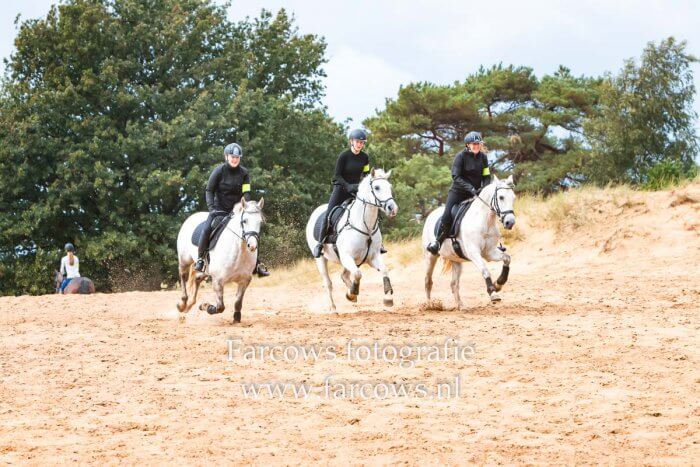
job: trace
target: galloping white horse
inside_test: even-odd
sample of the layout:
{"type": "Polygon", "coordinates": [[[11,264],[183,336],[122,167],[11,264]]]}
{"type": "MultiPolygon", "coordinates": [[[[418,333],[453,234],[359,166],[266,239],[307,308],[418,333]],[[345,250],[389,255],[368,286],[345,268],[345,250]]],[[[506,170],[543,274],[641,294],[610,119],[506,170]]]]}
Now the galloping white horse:
{"type": "Polygon", "coordinates": [[[243,296],[251,280],[256,263],[260,229],[263,221],[262,211],[265,200],[246,202],[244,198],[231,211],[231,219],[219,238],[214,248],[210,249],[210,260],[204,273],[194,271],[193,264],[198,255],[198,247],[192,243],[192,235],[196,227],[207,219],[208,213],[200,212],[191,215],[183,224],[178,235],[177,242],[180,280],[183,294],[177,306],[179,311],[183,313],[189,311],[196,301],[199,285],[207,276],[211,276],[214,290],[217,296],[216,306],[204,302],[199,308],[211,314],[224,312],[223,292],[224,284],[230,281],[236,282],[238,286],[233,317],[233,322],[240,322],[243,296]]]}
{"type": "MultiPolygon", "coordinates": [[[[515,196],[512,176],[505,180],[499,180],[494,176],[493,182],[485,187],[467,210],[460,224],[458,238],[459,245],[463,253],[475,266],[483,276],[492,302],[498,302],[500,298],[497,293],[507,281],[511,257],[499,248],[501,235],[496,221],[500,220],[506,229],[512,229],[515,224],[515,216],[513,210],[515,196]],[[484,259],[491,261],[503,261],[502,272],[494,285],[484,259]]],[[[425,254],[426,269],[425,286],[426,296],[429,301],[433,283],[432,276],[438,256],[433,255],[424,249],[435,239],[435,226],[442,216],[444,210],[444,205],[433,211],[427,218],[423,229],[422,242],[425,254]]],[[[442,243],[439,253],[452,269],[451,288],[459,310],[462,306],[459,291],[459,284],[463,262],[467,261],[457,254],[449,238],[442,243]]]]}
{"type": "MultiPolygon", "coordinates": [[[[398,205],[393,199],[392,188],[389,178],[391,174],[380,169],[372,169],[370,175],[364,178],[359,185],[356,197],[339,219],[337,225],[338,234],[336,242],[337,254],[333,245],[324,244],[322,256],[316,259],[317,266],[327,288],[331,312],[335,312],[336,308],[332,294],[332,283],[329,275],[327,261],[331,261],[342,264],[343,268],[341,278],[348,288],[346,299],[355,302],[359,293],[360,280],[362,276],[359,266],[365,262],[382,273],[384,284],[384,305],[393,307],[393,291],[388,274],[388,269],[384,263],[380,253],[382,238],[378,223],[379,209],[392,218],[397,215],[398,205]]],[[[317,219],[326,211],[327,203],[315,209],[306,225],[306,236],[308,245],[312,253],[317,241],[314,237],[314,229],[317,219]]]]}

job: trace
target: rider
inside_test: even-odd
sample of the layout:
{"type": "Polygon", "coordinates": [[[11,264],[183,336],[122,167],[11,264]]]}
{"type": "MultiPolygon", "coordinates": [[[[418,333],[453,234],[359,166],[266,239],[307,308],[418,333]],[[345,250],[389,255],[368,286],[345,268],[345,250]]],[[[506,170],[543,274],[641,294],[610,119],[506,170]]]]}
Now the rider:
{"type": "MultiPolygon", "coordinates": [[[[204,258],[209,247],[210,237],[212,230],[212,221],[217,217],[229,214],[233,208],[241,199],[250,200],[250,177],[247,169],[239,164],[243,153],[241,146],[235,143],[225,146],[224,155],[225,162],[214,169],[210,175],[206,189],[206,201],[209,212],[205,227],[200,238],[198,253],[198,258],[195,264],[195,271],[204,271],[204,258]]],[[[259,260],[255,271],[259,277],[269,276],[269,272],[259,260]]]]}
{"type": "Polygon", "coordinates": [[[491,182],[491,178],[487,156],[482,150],[484,145],[480,132],[472,131],[467,134],[464,140],[466,148],[456,155],[452,167],[451,173],[453,182],[449,191],[436,240],[427,246],[427,250],[434,255],[437,255],[443,240],[448,236],[452,223],[452,210],[453,206],[477,195],[479,190],[491,182]]]}
{"type": "Polygon", "coordinates": [[[61,259],[60,268],[59,270],[63,277],[63,280],[60,286],[61,293],[63,293],[65,289],[71,281],[72,279],[80,277],[79,268],[79,258],[74,254],[75,248],[72,243],[66,243],[64,248],[66,252],[66,256],[61,259]]]}
{"type": "MultiPolygon", "coordinates": [[[[337,160],[335,170],[334,177],[332,181],[333,189],[328,204],[326,214],[326,220],[323,224],[319,240],[313,252],[314,257],[319,258],[322,254],[323,243],[328,232],[330,215],[334,207],[341,205],[346,200],[356,195],[359,184],[363,176],[368,174],[370,170],[369,163],[369,156],[363,150],[367,140],[367,133],[361,129],[354,129],[349,134],[349,138],[350,148],[340,153],[337,160]]],[[[382,246],[381,250],[382,254],[386,252],[382,246]]]]}

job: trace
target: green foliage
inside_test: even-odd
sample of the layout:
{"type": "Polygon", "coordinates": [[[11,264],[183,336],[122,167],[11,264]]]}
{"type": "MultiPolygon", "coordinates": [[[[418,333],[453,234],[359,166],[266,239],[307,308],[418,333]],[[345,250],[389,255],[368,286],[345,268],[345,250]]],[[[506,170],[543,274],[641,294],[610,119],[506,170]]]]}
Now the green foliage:
{"type": "Polygon", "coordinates": [[[598,80],[572,76],[568,69],[561,67],[553,74],[537,79],[530,68],[498,65],[487,69],[482,68],[463,82],[447,86],[438,86],[428,83],[410,84],[401,88],[396,99],[389,99],[385,109],[365,122],[379,146],[392,145],[394,165],[419,153],[432,153],[450,160],[463,146],[463,137],[469,131],[475,130],[483,132],[487,145],[492,151],[492,161],[497,168],[506,173],[514,172],[519,178],[534,172],[537,177],[528,179],[528,188],[549,193],[579,180],[580,156],[585,150],[581,135],[584,119],[594,112],[598,96],[598,80]]]}
{"type": "Polygon", "coordinates": [[[666,159],[653,166],[646,174],[646,181],[644,184],[644,189],[654,190],[658,190],[666,188],[670,186],[679,184],[683,180],[696,178],[698,174],[698,166],[694,164],[688,168],[679,161],[671,159],[666,159]]]}
{"type": "Polygon", "coordinates": [[[473,122],[478,120],[477,103],[473,96],[456,91],[453,86],[440,86],[429,83],[413,83],[400,87],[397,100],[387,100],[386,109],[376,116],[365,121],[365,125],[372,130],[373,137],[381,141],[395,139],[404,139],[407,149],[417,150],[422,149],[432,149],[442,156],[450,142],[462,137],[473,122]]]}
{"type": "Polygon", "coordinates": [[[280,237],[268,243],[281,251],[274,259],[287,262],[300,253],[298,238],[288,251],[282,237],[291,219],[304,218],[327,193],[331,160],[342,146],[343,129],[319,109],[325,42],[316,36],[300,34],[284,10],[274,15],[264,10],[259,18],[231,24],[224,8],[202,0],[71,0],[51,8],[46,17],[21,23],[0,96],[0,264],[3,272],[0,294],[48,292],[53,288],[44,271],[58,265],[61,247],[67,240],[77,244],[82,273],[95,281],[98,291],[158,287],[162,281],[174,282],[176,270],[175,239],[181,222],[192,212],[204,208],[204,187],[210,171],[221,161],[224,145],[237,140],[244,147],[244,164],[251,169],[254,194],[267,197],[268,232],[280,237]]]}
{"type": "MultiPolygon", "coordinates": [[[[694,124],[697,117],[692,107],[695,89],[691,65],[698,60],[686,52],[686,42],[677,42],[672,36],[657,45],[650,43],[645,47],[639,66],[630,58],[617,76],[608,76],[601,88],[600,114],[587,123],[586,128],[594,152],[585,167],[585,174],[590,180],[600,184],[615,182],[639,184],[646,181],[650,171],[664,161],[673,161],[685,172],[691,170],[698,151],[698,138],[695,132],[694,124]]],[[[667,164],[656,170],[656,174],[664,171],[675,164],[667,164]]]]}
{"type": "Polygon", "coordinates": [[[402,161],[392,169],[391,177],[394,197],[399,206],[398,216],[386,225],[386,237],[394,240],[413,236],[421,232],[423,220],[440,202],[444,203],[446,194],[451,184],[451,177],[450,168],[445,159],[433,154],[418,154],[413,157],[402,161]]]}
{"type": "MultiPolygon", "coordinates": [[[[374,147],[378,148],[384,163],[391,166],[401,164],[418,154],[433,154],[449,159],[462,147],[462,138],[467,131],[475,130],[483,132],[493,167],[506,174],[513,173],[519,190],[548,194],[588,182],[604,184],[611,182],[643,184],[651,177],[669,178],[668,166],[686,175],[693,172],[698,151],[698,138],[695,132],[696,116],[692,109],[695,90],[691,65],[698,61],[686,52],[686,44],[670,38],[657,45],[650,43],[645,49],[639,67],[630,59],[619,75],[602,78],[575,76],[564,66],[538,80],[531,68],[499,65],[481,69],[452,85],[440,86],[429,83],[415,83],[402,86],[396,98],[387,100],[386,107],[364,122],[372,132],[374,147]],[[665,160],[677,161],[674,165],[656,165],[665,160]]],[[[420,211],[420,204],[411,207],[420,211]]]]}

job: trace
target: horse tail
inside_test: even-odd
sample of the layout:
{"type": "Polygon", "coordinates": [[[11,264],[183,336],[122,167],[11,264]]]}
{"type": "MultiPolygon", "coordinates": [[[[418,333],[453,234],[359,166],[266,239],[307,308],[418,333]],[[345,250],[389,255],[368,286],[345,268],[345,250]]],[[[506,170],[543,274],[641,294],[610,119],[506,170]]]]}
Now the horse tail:
{"type": "Polygon", "coordinates": [[[452,271],[452,261],[449,260],[445,258],[442,258],[442,266],[441,270],[442,274],[445,274],[452,271]]]}

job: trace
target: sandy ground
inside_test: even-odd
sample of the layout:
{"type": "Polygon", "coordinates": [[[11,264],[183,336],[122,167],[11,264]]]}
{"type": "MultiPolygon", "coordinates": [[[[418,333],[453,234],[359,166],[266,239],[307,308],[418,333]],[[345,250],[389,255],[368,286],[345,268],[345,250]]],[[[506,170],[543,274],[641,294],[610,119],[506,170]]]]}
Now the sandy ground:
{"type": "MultiPolygon", "coordinates": [[[[435,297],[444,303],[446,310],[423,310],[423,273],[417,244],[395,248],[386,256],[393,269],[396,306],[390,311],[382,308],[381,277],[367,269],[357,305],[345,302],[337,274],[333,275],[341,314],[334,316],[316,313],[326,303],[317,274],[292,283],[254,281],[246,296],[242,325],[231,325],[232,286],[225,292],[229,310],[215,318],[194,310],[181,322],[174,308],[179,292],[165,292],[0,298],[0,462],[38,464],[76,461],[94,463],[196,463],[232,461],[262,463],[546,463],[687,464],[700,462],[699,347],[700,245],[697,186],[682,193],[654,193],[596,206],[585,229],[540,228],[519,219],[525,238],[511,247],[514,262],[501,304],[490,305],[480,276],[469,266],[461,281],[466,310],[454,311],[447,276],[436,274],[435,297]],[[347,351],[347,344],[380,342],[383,348],[442,343],[451,337],[474,352],[463,359],[425,358],[412,365],[371,357],[347,351]],[[288,358],[245,360],[243,351],[261,343],[290,346],[324,346],[326,353],[313,360],[287,352],[288,358]],[[309,383],[310,397],[274,396],[244,397],[241,382],[271,382],[309,383]],[[323,384],[329,374],[335,383],[373,384],[364,396],[323,384]],[[386,395],[384,388],[423,383],[428,394],[386,395]],[[459,375],[459,394],[436,393],[437,384],[459,375]],[[402,264],[396,259],[404,248],[417,258],[402,264]]],[[[214,293],[205,289],[203,299],[211,299],[214,293]]]]}

